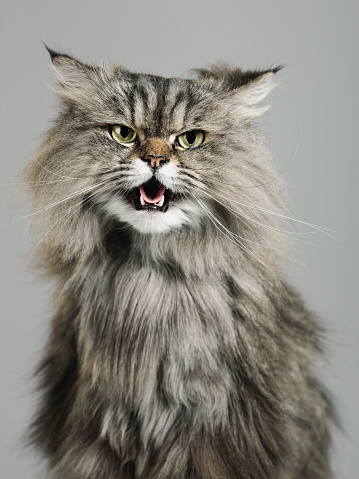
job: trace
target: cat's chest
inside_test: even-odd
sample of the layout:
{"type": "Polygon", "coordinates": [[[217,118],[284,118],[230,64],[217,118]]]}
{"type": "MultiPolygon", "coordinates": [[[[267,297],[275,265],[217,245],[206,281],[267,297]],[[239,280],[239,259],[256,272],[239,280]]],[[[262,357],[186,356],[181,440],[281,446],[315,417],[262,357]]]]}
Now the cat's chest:
{"type": "Polygon", "coordinates": [[[236,335],[226,290],[218,283],[180,280],[147,268],[134,270],[126,269],[108,279],[93,284],[94,289],[87,314],[83,311],[80,326],[80,337],[84,372],[91,377],[90,388],[99,391],[98,401],[106,404],[106,414],[103,418],[101,426],[105,434],[112,420],[118,429],[127,424],[131,428],[132,420],[124,411],[129,411],[141,418],[140,426],[143,442],[149,433],[151,437],[165,437],[184,411],[199,411],[219,424],[224,421],[230,400],[228,392],[234,389],[233,378],[228,368],[228,355],[237,348],[236,335]]]}
{"type": "Polygon", "coordinates": [[[155,391],[173,403],[193,401],[208,401],[207,385],[211,382],[214,387],[224,388],[224,383],[229,379],[224,376],[226,356],[236,349],[236,333],[227,290],[220,282],[179,279],[150,268],[124,268],[107,276],[101,275],[91,282],[92,292],[88,289],[86,304],[83,305],[79,323],[79,333],[80,349],[87,365],[90,361],[96,376],[93,380],[105,381],[113,387],[135,397],[153,397],[155,391]]]}

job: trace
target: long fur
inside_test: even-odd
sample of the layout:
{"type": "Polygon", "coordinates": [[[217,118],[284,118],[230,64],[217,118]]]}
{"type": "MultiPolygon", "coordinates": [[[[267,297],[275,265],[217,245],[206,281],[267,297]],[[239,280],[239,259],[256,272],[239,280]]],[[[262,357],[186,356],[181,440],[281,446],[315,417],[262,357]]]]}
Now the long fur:
{"type": "Polygon", "coordinates": [[[32,428],[32,439],[49,457],[51,478],[65,479],[330,479],[328,426],[333,413],[327,394],[312,372],[320,351],[320,327],[284,274],[282,263],[286,259],[285,196],[283,187],[252,120],[264,111],[256,105],[273,89],[273,78],[278,69],[247,72],[223,66],[197,71],[197,79],[173,79],[131,73],[118,65],[102,68],[82,64],[70,57],[50,51],[58,81],[61,111],[32,162],[25,169],[24,176],[32,186],[33,223],[39,238],[35,248],[49,274],[57,278],[52,329],[40,370],[43,399],[32,428]],[[168,154],[168,163],[155,171],[156,178],[180,198],[165,212],[137,212],[125,199],[127,192],[148,180],[152,173],[143,155],[159,147],[168,154]],[[171,146],[175,135],[194,129],[205,131],[205,142],[197,149],[182,151],[171,146]],[[107,131],[112,124],[126,124],[138,132],[138,145],[127,149],[113,140],[107,131]]]}

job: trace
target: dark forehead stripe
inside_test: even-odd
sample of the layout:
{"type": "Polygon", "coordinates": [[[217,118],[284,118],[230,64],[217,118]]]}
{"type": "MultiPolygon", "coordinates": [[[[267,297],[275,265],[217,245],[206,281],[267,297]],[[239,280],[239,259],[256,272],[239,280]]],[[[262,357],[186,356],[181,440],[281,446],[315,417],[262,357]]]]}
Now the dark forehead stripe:
{"type": "Polygon", "coordinates": [[[133,93],[133,110],[132,125],[135,126],[139,126],[139,127],[143,126],[145,113],[148,109],[148,94],[146,90],[141,83],[135,85],[133,93]]]}
{"type": "Polygon", "coordinates": [[[159,103],[161,96],[161,83],[159,77],[155,77],[150,75],[137,75],[136,80],[133,84],[133,103],[134,119],[133,117],[134,124],[149,132],[151,130],[158,125],[159,119],[159,103]]]}
{"type": "Polygon", "coordinates": [[[135,111],[140,118],[139,117],[135,118],[137,124],[141,124],[151,134],[159,134],[165,131],[167,120],[166,115],[164,114],[170,82],[170,80],[165,78],[148,75],[144,75],[138,79],[138,82],[134,86],[134,100],[137,105],[135,105],[135,111]]]}
{"type": "Polygon", "coordinates": [[[176,79],[162,79],[161,86],[158,90],[159,95],[156,112],[155,111],[156,118],[159,122],[159,126],[164,130],[171,130],[172,133],[173,128],[182,128],[182,125],[186,118],[186,112],[189,109],[191,102],[193,107],[190,84],[191,83],[176,79]]]}
{"type": "Polygon", "coordinates": [[[189,113],[197,103],[199,97],[195,93],[199,85],[193,85],[191,81],[186,81],[177,79],[167,78],[152,75],[130,74],[129,75],[125,96],[126,98],[125,106],[129,114],[129,119],[132,123],[133,127],[137,127],[142,129],[145,135],[160,136],[171,134],[175,128],[182,128],[188,117],[189,113]]]}
{"type": "Polygon", "coordinates": [[[157,105],[156,109],[153,114],[154,118],[157,120],[159,129],[163,131],[166,125],[166,119],[164,116],[164,110],[168,94],[169,87],[170,83],[170,79],[162,78],[157,80],[157,105]]]}
{"type": "Polygon", "coordinates": [[[172,106],[169,112],[169,116],[172,120],[174,115],[175,110],[181,102],[182,103],[185,99],[185,95],[183,90],[181,90],[177,92],[172,106]]]}
{"type": "Polygon", "coordinates": [[[188,118],[189,112],[194,103],[195,99],[191,87],[190,89],[189,85],[188,83],[187,90],[187,101],[185,110],[184,119],[185,120],[188,118]]]}
{"type": "Polygon", "coordinates": [[[149,104],[148,100],[149,96],[148,92],[142,83],[137,85],[137,92],[139,97],[142,101],[143,105],[144,108],[148,108],[148,104],[149,104]]]}

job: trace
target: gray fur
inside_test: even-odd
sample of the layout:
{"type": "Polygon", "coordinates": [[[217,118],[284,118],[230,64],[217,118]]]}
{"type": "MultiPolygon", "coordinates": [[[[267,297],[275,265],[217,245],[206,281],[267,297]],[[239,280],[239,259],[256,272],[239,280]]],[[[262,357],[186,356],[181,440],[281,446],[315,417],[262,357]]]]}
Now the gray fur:
{"type": "Polygon", "coordinates": [[[58,81],[62,110],[24,174],[28,182],[34,182],[31,199],[39,242],[36,248],[48,273],[56,276],[58,283],[54,300],[56,308],[50,338],[40,370],[44,397],[33,425],[32,438],[49,457],[52,478],[67,479],[330,479],[328,423],[333,413],[326,393],[312,372],[320,350],[320,328],[284,275],[282,264],[287,255],[281,215],[286,215],[284,187],[271,165],[271,159],[253,125],[253,118],[265,111],[256,105],[271,91],[276,69],[263,72],[244,72],[224,66],[197,72],[197,79],[168,79],[150,75],[134,74],[117,65],[107,68],[84,65],[65,55],[50,52],[58,81]],[[138,212],[123,198],[128,191],[149,180],[153,173],[142,159],[154,150],[166,153],[168,162],[154,173],[158,179],[178,197],[166,212],[138,212]],[[172,147],[170,139],[180,133],[198,128],[206,132],[205,142],[197,149],[182,151],[172,147]],[[111,124],[126,124],[138,132],[139,142],[129,149],[115,142],[107,132],[111,124]]]}

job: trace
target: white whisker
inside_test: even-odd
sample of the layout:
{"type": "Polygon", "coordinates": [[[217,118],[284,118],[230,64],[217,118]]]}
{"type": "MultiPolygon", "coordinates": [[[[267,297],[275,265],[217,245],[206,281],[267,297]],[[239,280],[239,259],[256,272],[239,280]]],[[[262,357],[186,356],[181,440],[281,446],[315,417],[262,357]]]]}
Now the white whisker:
{"type": "Polygon", "coordinates": [[[277,274],[262,261],[249,249],[237,238],[241,238],[226,228],[198,197],[198,196],[192,193],[193,196],[197,201],[207,215],[210,220],[222,234],[232,242],[238,246],[251,256],[257,261],[261,264],[272,273],[275,275],[277,274]],[[227,232],[227,234],[218,227],[216,223],[227,232]]]}
{"type": "MultiPolygon", "coordinates": [[[[33,213],[22,216],[15,218],[17,220],[29,218],[34,216],[56,206],[73,198],[83,193],[85,193],[94,189],[104,184],[108,183],[108,180],[100,182],[94,185],[91,185],[81,189],[55,202],[45,206],[46,207],[33,208],[33,213]]],[[[4,218],[10,220],[13,218],[4,218]]]]}
{"type": "MultiPolygon", "coordinates": [[[[25,271],[34,254],[37,249],[43,242],[48,235],[55,226],[59,223],[71,212],[73,213],[69,216],[68,215],[67,221],[69,221],[80,209],[83,204],[83,201],[81,201],[71,207],[64,213],[61,216],[58,220],[47,229],[33,249],[26,262],[24,266],[20,275],[25,271]]],[[[112,185],[106,185],[105,187],[99,190],[94,192],[90,195],[88,199],[93,198],[97,195],[103,193],[107,189],[110,193],[112,185]]],[[[51,216],[50,218],[46,218],[46,220],[53,218],[51,216]]],[[[30,226],[27,225],[26,229],[30,226]]],[[[53,215],[53,217],[59,215],[53,215]]]]}
{"type": "Polygon", "coordinates": [[[229,200],[222,195],[218,194],[232,203],[240,204],[240,205],[260,211],[289,220],[290,221],[298,223],[315,229],[324,234],[326,234],[334,239],[327,231],[334,232],[334,230],[303,221],[292,217],[290,217],[281,213],[271,211],[265,208],[253,204],[249,202],[239,202],[235,200],[229,200]]]}
{"type": "MultiPolygon", "coordinates": [[[[315,233],[315,231],[305,232],[301,232],[289,231],[273,227],[260,222],[250,217],[237,207],[236,208],[235,204],[239,204],[245,207],[251,208],[260,211],[289,220],[290,221],[296,222],[312,228],[326,235],[335,239],[332,235],[331,235],[326,231],[332,231],[325,228],[320,227],[316,225],[305,222],[292,218],[280,213],[273,212],[264,208],[248,203],[248,204],[232,200],[219,193],[215,193],[219,196],[223,198],[230,204],[234,207],[232,208],[222,202],[213,196],[203,189],[201,191],[205,194],[210,197],[217,202],[231,211],[241,220],[243,219],[236,214],[237,213],[250,221],[263,227],[277,232],[282,234],[287,237],[294,239],[291,235],[306,235],[315,233]]],[[[209,190],[208,188],[205,189],[209,190]]]]}
{"type": "Polygon", "coordinates": [[[39,166],[51,174],[52,174],[59,177],[69,179],[75,180],[79,180],[86,179],[86,177],[72,177],[64,175],[59,174],[52,171],[47,168],[43,165],[37,160],[36,156],[34,156],[34,159],[39,166]]]}

